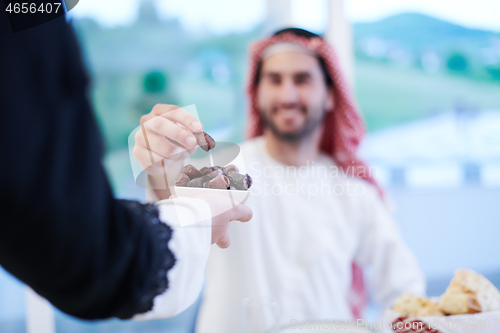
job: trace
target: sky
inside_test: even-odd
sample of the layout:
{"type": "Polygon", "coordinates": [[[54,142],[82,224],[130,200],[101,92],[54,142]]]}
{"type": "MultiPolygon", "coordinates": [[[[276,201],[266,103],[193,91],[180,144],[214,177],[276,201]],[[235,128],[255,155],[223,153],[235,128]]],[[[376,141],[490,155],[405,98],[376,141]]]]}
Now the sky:
{"type": "MultiPolygon", "coordinates": [[[[367,22],[379,20],[392,15],[405,12],[417,12],[426,14],[468,27],[495,31],[500,33],[500,0],[344,0],[345,11],[348,18],[353,22],[367,22]]],[[[164,18],[178,18],[185,28],[194,31],[206,30],[220,34],[249,30],[262,21],[265,17],[267,0],[253,0],[249,1],[237,0],[156,0],[160,16],[164,18]]],[[[73,17],[92,17],[104,26],[128,25],[135,20],[140,0],[80,0],[76,7],[70,12],[73,17]]],[[[289,0],[292,4],[292,19],[294,24],[313,31],[319,31],[325,27],[327,22],[327,0],[289,0]]]]}

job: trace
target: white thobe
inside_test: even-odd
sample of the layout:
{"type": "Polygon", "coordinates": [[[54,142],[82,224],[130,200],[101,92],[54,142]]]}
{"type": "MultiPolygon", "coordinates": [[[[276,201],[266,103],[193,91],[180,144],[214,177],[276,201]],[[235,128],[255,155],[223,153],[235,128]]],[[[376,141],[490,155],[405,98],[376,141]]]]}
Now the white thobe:
{"type": "MultiPolygon", "coordinates": [[[[327,155],[321,155],[319,159],[306,166],[298,168],[289,167],[274,160],[266,150],[264,136],[244,142],[241,146],[241,155],[245,163],[246,172],[255,180],[246,203],[253,211],[253,219],[247,223],[231,223],[230,228],[232,239],[231,247],[224,249],[213,248],[208,262],[205,292],[197,324],[197,333],[233,333],[242,331],[242,300],[248,297],[257,302],[272,297],[277,300],[279,311],[279,326],[288,326],[294,321],[323,320],[348,320],[353,317],[348,303],[348,294],[352,281],[352,265],[354,261],[363,267],[370,266],[372,271],[371,288],[375,300],[388,307],[401,293],[406,291],[423,295],[425,291],[424,278],[413,255],[404,242],[385,204],[374,187],[365,181],[342,173],[327,155]]],[[[264,305],[262,311],[270,311],[264,305]]]]}

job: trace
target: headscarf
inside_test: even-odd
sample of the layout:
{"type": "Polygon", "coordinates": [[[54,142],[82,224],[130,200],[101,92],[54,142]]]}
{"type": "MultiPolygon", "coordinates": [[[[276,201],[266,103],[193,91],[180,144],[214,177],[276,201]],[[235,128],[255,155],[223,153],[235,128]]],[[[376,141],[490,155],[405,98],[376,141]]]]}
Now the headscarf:
{"type": "Polygon", "coordinates": [[[314,37],[308,38],[289,32],[284,32],[250,44],[249,54],[250,63],[248,76],[247,89],[249,100],[248,117],[246,135],[247,139],[262,135],[265,127],[265,122],[258,109],[257,98],[257,86],[256,81],[262,58],[263,53],[268,47],[277,43],[293,43],[298,44],[315,53],[324,61],[327,73],[333,84],[335,109],[324,117],[324,131],[320,146],[321,151],[329,155],[346,174],[361,178],[375,186],[380,194],[383,195],[382,190],[373,178],[365,164],[357,155],[357,150],[365,131],[364,121],[359,113],[354,99],[341,71],[336,54],[332,46],[321,37],[314,37]]]}

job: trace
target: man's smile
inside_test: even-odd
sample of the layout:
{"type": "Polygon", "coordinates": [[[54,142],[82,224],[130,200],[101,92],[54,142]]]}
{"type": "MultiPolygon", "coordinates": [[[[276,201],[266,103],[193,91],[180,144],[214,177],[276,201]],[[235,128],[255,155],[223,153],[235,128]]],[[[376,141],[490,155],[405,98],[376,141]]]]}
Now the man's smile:
{"type": "Polygon", "coordinates": [[[302,126],[306,119],[306,112],[305,108],[301,107],[295,107],[289,108],[279,107],[274,110],[273,115],[274,120],[277,126],[281,125],[286,127],[286,129],[291,129],[289,128],[297,129],[302,126]]]}

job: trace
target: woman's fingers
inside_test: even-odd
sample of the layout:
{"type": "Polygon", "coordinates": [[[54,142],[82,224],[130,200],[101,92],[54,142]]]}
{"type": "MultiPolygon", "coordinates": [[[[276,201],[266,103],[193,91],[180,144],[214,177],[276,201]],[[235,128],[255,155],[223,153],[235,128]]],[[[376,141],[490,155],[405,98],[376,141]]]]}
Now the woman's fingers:
{"type": "Polygon", "coordinates": [[[177,155],[187,150],[179,145],[163,136],[155,134],[150,134],[147,138],[147,143],[145,138],[140,132],[136,136],[136,142],[134,148],[134,156],[139,159],[139,154],[141,157],[145,154],[141,151],[145,150],[149,155],[149,151],[150,152],[154,153],[155,157],[158,156],[162,159],[168,158],[172,159],[176,159],[177,155]]]}
{"type": "Polygon", "coordinates": [[[193,116],[183,109],[175,105],[157,104],[150,113],[141,117],[141,129],[135,134],[136,144],[134,148],[134,156],[143,164],[148,165],[156,162],[159,158],[175,160],[185,159],[193,154],[198,144],[193,132],[198,132],[203,130],[202,124],[193,116]]]}
{"type": "Polygon", "coordinates": [[[189,130],[193,132],[202,132],[203,128],[202,124],[192,115],[184,109],[179,107],[175,105],[161,104],[156,104],[148,115],[143,116],[141,119],[141,124],[150,120],[156,116],[160,116],[166,119],[178,122],[184,126],[189,130]]]}
{"type": "MultiPolygon", "coordinates": [[[[230,216],[228,221],[224,221],[224,223],[230,223],[230,221],[235,220],[242,222],[246,222],[252,219],[253,213],[251,209],[243,204],[239,204],[232,209],[230,216]]],[[[228,228],[223,228],[225,229],[223,233],[217,242],[218,247],[223,249],[229,247],[231,243],[231,237],[230,232],[228,228]]]]}
{"type": "Polygon", "coordinates": [[[231,211],[232,216],[231,216],[230,220],[236,220],[242,222],[247,222],[251,220],[253,216],[253,212],[248,206],[241,204],[237,204],[231,211]]]}
{"type": "Polygon", "coordinates": [[[224,234],[222,236],[216,243],[218,246],[218,247],[223,249],[229,247],[231,243],[231,236],[229,230],[226,230],[224,234]]]}
{"type": "MultiPolygon", "coordinates": [[[[197,141],[194,135],[188,131],[177,125],[170,120],[160,116],[157,116],[145,122],[141,126],[141,130],[146,142],[146,144],[150,144],[149,140],[150,136],[155,134],[166,137],[174,141],[183,147],[187,149],[191,149],[197,146],[197,141]]],[[[153,149],[152,145],[148,146],[153,149]]]]}
{"type": "Polygon", "coordinates": [[[136,140],[136,143],[133,149],[133,154],[136,159],[140,164],[143,169],[145,169],[154,164],[160,161],[165,158],[165,157],[147,148],[145,144],[139,144],[136,140]]]}
{"type": "Polygon", "coordinates": [[[196,133],[201,132],[203,128],[202,124],[193,116],[185,110],[181,108],[179,108],[169,112],[163,113],[161,117],[177,122],[182,125],[189,130],[196,133]]]}

